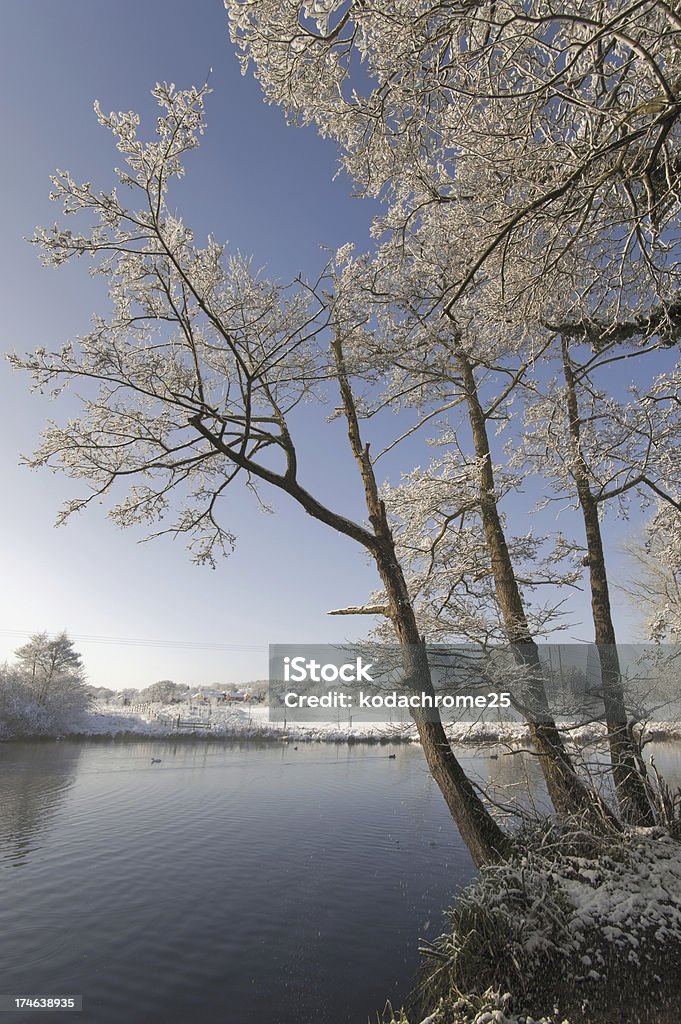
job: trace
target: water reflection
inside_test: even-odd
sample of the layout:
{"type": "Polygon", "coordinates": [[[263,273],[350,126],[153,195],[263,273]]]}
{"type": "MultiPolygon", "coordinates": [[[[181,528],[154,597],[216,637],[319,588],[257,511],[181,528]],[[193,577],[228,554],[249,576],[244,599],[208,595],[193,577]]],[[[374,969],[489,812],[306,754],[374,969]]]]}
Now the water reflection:
{"type": "Polygon", "coordinates": [[[30,757],[26,757],[26,746],[22,744],[0,744],[0,861],[4,860],[17,867],[23,865],[34,851],[39,848],[42,834],[54,819],[67,793],[76,780],[80,756],[80,747],[71,743],[63,750],[56,741],[30,744],[30,757]]]}
{"type": "MultiPolygon", "coordinates": [[[[84,1013],[60,1015],[61,1024],[144,1024],[183,1024],[194,1020],[288,1024],[349,1024],[375,1017],[388,997],[396,1006],[405,1000],[418,964],[419,938],[432,939],[444,925],[443,912],[475,870],[417,747],[383,748],[300,743],[299,748],[256,744],[170,743],[25,743],[0,745],[0,937],[12,936],[2,954],[3,990],[83,993],[84,1013]]],[[[457,749],[465,768],[503,797],[525,794],[528,779],[532,801],[540,801],[544,788],[536,756],[497,749],[457,749]]],[[[681,744],[656,744],[656,762],[672,786],[681,783],[681,744]]],[[[43,1015],[22,1017],[29,1024],[43,1015]]]]}
{"type": "Polygon", "coordinates": [[[654,742],[644,748],[644,758],[652,761],[657,770],[666,782],[672,789],[681,788],[681,742],[654,742]]]}

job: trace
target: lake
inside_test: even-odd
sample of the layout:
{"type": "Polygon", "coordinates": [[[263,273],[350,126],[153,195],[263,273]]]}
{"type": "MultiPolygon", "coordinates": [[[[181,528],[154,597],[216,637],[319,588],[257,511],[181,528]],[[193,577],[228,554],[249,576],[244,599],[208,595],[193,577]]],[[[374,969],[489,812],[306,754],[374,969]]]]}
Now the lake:
{"type": "MultiPolygon", "coordinates": [[[[0,743],[0,995],[83,995],[83,1013],[61,1012],[56,1019],[84,1024],[187,1024],[195,1021],[210,1024],[362,1024],[382,1010],[388,997],[397,1007],[408,995],[418,963],[419,939],[434,939],[443,927],[442,911],[475,872],[417,746],[274,745],[201,742],[72,742],[0,743]]],[[[482,778],[518,783],[529,772],[536,793],[541,791],[535,758],[485,756],[459,749],[463,764],[482,778]]],[[[656,761],[675,783],[681,781],[681,746],[657,744],[656,761]]],[[[28,1011],[15,1018],[27,1022],[46,1019],[44,1012],[28,1011]]]]}

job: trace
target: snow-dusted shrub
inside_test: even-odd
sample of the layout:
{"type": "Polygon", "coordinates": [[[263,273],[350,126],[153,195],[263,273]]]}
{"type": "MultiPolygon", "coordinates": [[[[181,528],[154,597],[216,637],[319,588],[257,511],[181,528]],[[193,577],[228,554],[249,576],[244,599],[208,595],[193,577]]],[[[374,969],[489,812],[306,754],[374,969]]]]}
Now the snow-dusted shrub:
{"type": "Polygon", "coordinates": [[[53,736],[75,731],[87,708],[90,699],[84,687],[73,682],[68,686],[52,688],[48,693],[40,695],[22,670],[5,664],[0,669],[0,740],[31,736],[53,736]]]}
{"type": "MultiPolygon", "coordinates": [[[[512,998],[510,993],[503,993],[490,989],[479,995],[461,996],[452,1002],[443,1000],[438,1006],[417,1024],[570,1024],[569,1020],[555,1016],[536,1018],[528,1014],[511,1012],[509,1008],[512,998]]],[[[392,1017],[386,1024],[416,1024],[416,1020],[411,1021],[402,1009],[398,1017],[392,1017]]]]}
{"type": "Polygon", "coordinates": [[[431,1012],[432,1024],[508,1024],[524,1017],[520,1008],[529,1007],[539,1014],[554,1014],[554,1004],[605,1006],[635,971],[642,1000],[664,988],[664,972],[681,957],[681,845],[661,829],[643,829],[603,837],[550,825],[518,837],[517,854],[505,863],[483,868],[477,881],[463,891],[449,914],[449,929],[426,948],[419,1003],[440,1009],[431,1012]]]}
{"type": "Polygon", "coordinates": [[[188,699],[190,694],[190,689],[188,685],[175,683],[171,680],[161,680],[139,691],[137,695],[137,700],[142,703],[153,702],[159,702],[165,704],[188,699]]]}
{"type": "Polygon", "coordinates": [[[16,670],[5,664],[0,669],[0,739],[6,739],[14,736],[26,734],[26,727],[28,720],[34,717],[36,710],[33,706],[29,711],[30,695],[25,686],[22,685],[19,674],[16,670]]]}

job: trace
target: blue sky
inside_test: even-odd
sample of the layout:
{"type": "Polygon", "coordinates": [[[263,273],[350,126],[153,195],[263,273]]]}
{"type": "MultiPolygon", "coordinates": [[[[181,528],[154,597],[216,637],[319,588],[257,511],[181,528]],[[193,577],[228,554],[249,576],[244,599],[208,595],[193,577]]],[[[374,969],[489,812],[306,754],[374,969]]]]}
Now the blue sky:
{"type": "MultiPolygon", "coordinates": [[[[155,117],[149,90],[157,80],[173,81],[179,86],[201,83],[212,66],[207,133],[201,149],[192,156],[176,199],[200,237],[211,231],[283,279],[319,266],[321,245],[337,247],[350,240],[364,245],[370,213],[367,204],[350,198],[350,185],[343,176],[333,182],[337,159],[332,145],[306,130],[287,127],[280,112],[264,105],[257,82],[242,76],[229,39],[222,0],[199,0],[190,5],[172,0],[119,0],[114,4],[70,0],[57,4],[7,0],[0,7],[0,65],[4,79],[0,95],[4,144],[0,158],[2,243],[0,251],[4,351],[51,347],[87,329],[88,318],[104,299],[81,266],[51,272],[40,266],[36,250],[24,241],[37,224],[52,224],[59,214],[48,200],[50,174],[60,167],[103,188],[111,181],[111,169],[121,158],[91,112],[94,98],[107,110],[134,110],[155,117]]],[[[139,534],[118,531],[98,508],[56,531],[53,526],[56,510],[75,488],[66,478],[18,467],[19,455],[31,452],[46,418],[63,418],[70,406],[29,394],[27,380],[0,365],[1,471],[6,496],[0,507],[4,587],[0,588],[0,659],[10,656],[28,631],[66,629],[76,637],[93,684],[142,686],[164,677],[196,684],[266,677],[268,642],[331,642],[360,635],[362,621],[327,618],[327,608],[360,602],[378,581],[361,550],[276,497],[276,515],[267,516],[240,490],[233,496],[227,522],[238,537],[237,551],[214,572],[192,566],[182,546],[169,540],[139,545],[139,534]],[[81,641],[81,637],[146,641],[142,644],[81,641]]],[[[305,482],[350,513],[361,517],[358,483],[345,450],[341,423],[322,433],[311,429],[302,441],[308,467],[305,482]]],[[[576,617],[586,617],[585,601],[577,601],[576,617]]],[[[570,634],[588,637],[588,628],[570,634]]]]}

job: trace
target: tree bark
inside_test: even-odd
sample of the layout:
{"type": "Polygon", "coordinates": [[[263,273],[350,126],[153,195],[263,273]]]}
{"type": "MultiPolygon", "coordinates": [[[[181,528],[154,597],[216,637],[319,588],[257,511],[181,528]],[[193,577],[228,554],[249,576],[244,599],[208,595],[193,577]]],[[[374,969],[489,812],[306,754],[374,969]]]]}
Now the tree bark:
{"type": "Polygon", "coordinates": [[[615,632],[609,596],[609,588],[597,502],[590,486],[588,469],[581,450],[580,421],[576,382],[566,337],[562,341],[562,359],[565,383],[573,475],[585,528],[593,623],[601,670],[604,708],[616,794],[623,819],[632,824],[650,826],[655,823],[654,815],[638,765],[637,753],[629,732],[615,632]]]}
{"type": "MultiPolygon", "coordinates": [[[[394,539],[390,528],[384,503],[380,499],[368,447],[362,444],[355,404],[344,361],[341,342],[338,337],[332,342],[342,402],[347,423],[350,446],[361,473],[368,513],[376,541],[372,553],[386,591],[386,611],[392,622],[401,650],[407,685],[415,692],[435,696],[424,642],[419,632],[413,607],[401,566],[396,555],[394,539]]],[[[414,708],[412,712],[428,767],[442,794],[461,835],[477,866],[503,859],[509,851],[509,840],[485,806],[453,753],[437,709],[433,707],[426,713],[414,708]]]]}
{"type": "MultiPolygon", "coordinates": [[[[430,772],[438,785],[457,827],[477,866],[502,859],[509,850],[509,841],[482,802],[452,751],[438,711],[433,706],[427,713],[413,708],[412,713],[430,772]]],[[[387,522],[384,506],[380,502],[380,524],[381,544],[376,561],[388,597],[389,613],[402,650],[403,664],[408,687],[416,693],[435,696],[424,642],[419,633],[413,608],[401,568],[395,556],[393,538],[387,522]]]]}
{"type": "Polygon", "coordinates": [[[592,790],[585,785],[576,773],[559,732],[551,715],[542,679],[543,673],[536,643],[531,635],[498,508],[486,419],[480,400],[472,366],[465,352],[460,347],[457,351],[457,361],[464,384],[475,452],[481,466],[479,480],[481,517],[495,584],[495,591],[508,639],[519,663],[525,665],[530,685],[528,696],[529,712],[526,716],[531,736],[537,750],[551,800],[558,814],[568,814],[598,811],[601,816],[607,812],[592,790]]]}

